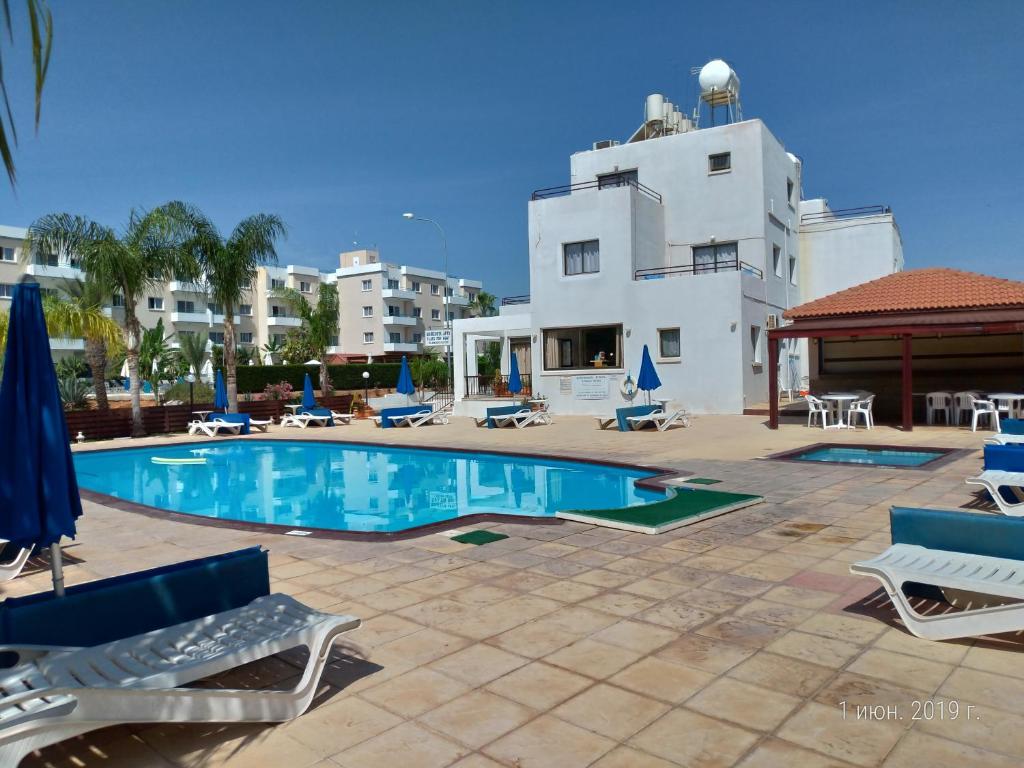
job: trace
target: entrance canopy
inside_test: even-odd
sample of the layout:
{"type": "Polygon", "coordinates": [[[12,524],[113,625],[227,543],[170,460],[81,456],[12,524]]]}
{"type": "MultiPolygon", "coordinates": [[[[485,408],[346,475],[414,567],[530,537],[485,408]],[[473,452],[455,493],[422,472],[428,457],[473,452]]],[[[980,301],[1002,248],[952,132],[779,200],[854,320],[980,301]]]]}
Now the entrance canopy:
{"type": "MultiPolygon", "coordinates": [[[[912,430],[914,338],[947,339],[956,337],[1003,336],[1016,344],[1024,331],[1024,283],[968,272],[943,268],[929,268],[898,273],[856,286],[792,308],[782,315],[790,324],[769,331],[769,380],[770,426],[777,429],[779,417],[778,378],[779,341],[788,338],[819,339],[819,354],[825,340],[846,338],[897,341],[899,345],[900,397],[903,429],[912,430]]],[[[1007,363],[1005,355],[956,351],[950,348],[946,354],[950,363],[946,374],[958,374],[956,361],[980,354],[988,354],[997,367],[1007,363]]],[[[928,356],[932,373],[942,370],[942,354],[932,351],[928,356]]],[[[1014,364],[1019,366],[1023,360],[1015,359],[1014,364]]]]}

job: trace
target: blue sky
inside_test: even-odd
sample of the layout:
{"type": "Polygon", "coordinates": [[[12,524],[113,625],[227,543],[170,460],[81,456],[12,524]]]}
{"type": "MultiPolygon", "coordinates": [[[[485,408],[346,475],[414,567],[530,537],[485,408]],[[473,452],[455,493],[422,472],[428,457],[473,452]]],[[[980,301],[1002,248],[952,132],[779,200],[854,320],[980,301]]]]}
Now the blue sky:
{"type": "Polygon", "coordinates": [[[447,229],[452,273],[479,278],[498,296],[527,292],[527,202],[532,189],[568,182],[568,156],[599,138],[626,138],[641,121],[644,95],[658,91],[692,109],[694,85],[689,69],[717,56],[731,61],[742,79],[745,117],[759,117],[804,164],[804,197],[825,196],[835,208],[877,203],[892,205],[902,231],[908,267],[944,265],[1024,279],[1021,237],[1024,144],[1021,140],[1024,2],[775,3],[607,2],[274,2],[50,0],[57,28],[39,135],[32,136],[27,42],[23,28],[4,61],[21,132],[16,191],[0,183],[0,224],[25,225],[46,212],[70,210],[118,226],[131,208],[181,198],[202,207],[225,230],[257,210],[280,214],[291,230],[280,250],[282,261],[334,268],[341,249],[377,245],[387,260],[439,267],[440,245],[432,226],[402,220],[405,209],[437,219],[447,229]]]}

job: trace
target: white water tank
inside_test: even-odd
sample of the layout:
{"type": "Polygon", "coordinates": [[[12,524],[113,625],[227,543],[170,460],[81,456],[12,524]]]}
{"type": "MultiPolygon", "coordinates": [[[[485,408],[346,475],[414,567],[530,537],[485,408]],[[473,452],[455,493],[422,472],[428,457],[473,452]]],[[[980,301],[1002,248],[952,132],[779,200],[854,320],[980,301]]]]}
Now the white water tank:
{"type": "Polygon", "coordinates": [[[715,59],[703,66],[699,74],[699,83],[702,91],[706,92],[714,90],[719,91],[738,91],[739,80],[736,74],[726,62],[720,59],[715,59]]]}
{"type": "Polygon", "coordinates": [[[645,122],[649,123],[653,121],[661,121],[664,117],[664,111],[665,99],[662,94],[651,94],[646,98],[645,113],[645,122]]]}

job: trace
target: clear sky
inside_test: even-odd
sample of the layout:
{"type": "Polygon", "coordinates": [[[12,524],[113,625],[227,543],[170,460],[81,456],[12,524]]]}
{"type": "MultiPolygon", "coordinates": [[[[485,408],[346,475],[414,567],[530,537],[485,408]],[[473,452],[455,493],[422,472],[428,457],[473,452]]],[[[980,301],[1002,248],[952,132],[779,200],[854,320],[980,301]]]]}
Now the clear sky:
{"type": "Polygon", "coordinates": [[[276,212],[291,229],[280,250],[282,261],[334,268],[341,249],[377,245],[386,260],[440,267],[440,243],[434,228],[400,218],[406,209],[438,220],[447,229],[452,273],[479,278],[498,296],[528,292],[527,200],[534,188],[568,183],[568,156],[601,138],[625,139],[641,122],[644,95],[658,91],[692,111],[696,90],[690,69],[718,56],[731,62],[741,78],[745,117],[759,117],[804,164],[804,197],[826,196],[835,208],[880,203],[892,205],[903,235],[908,267],[945,265],[1024,279],[1022,240],[1024,177],[1024,2],[664,2],[452,1],[378,2],[177,0],[50,0],[57,28],[39,135],[32,136],[30,77],[24,23],[4,62],[21,132],[16,191],[0,182],[0,223],[24,226],[48,211],[70,211],[120,226],[130,209],[180,198],[198,205],[225,230],[253,212],[276,212]]]}

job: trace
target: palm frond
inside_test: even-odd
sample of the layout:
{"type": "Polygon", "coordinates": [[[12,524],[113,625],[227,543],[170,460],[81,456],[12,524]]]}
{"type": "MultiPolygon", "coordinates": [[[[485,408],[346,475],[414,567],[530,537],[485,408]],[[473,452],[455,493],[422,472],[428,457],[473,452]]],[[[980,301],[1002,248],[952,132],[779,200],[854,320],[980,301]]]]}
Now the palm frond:
{"type": "Polygon", "coordinates": [[[48,334],[53,338],[85,338],[101,341],[112,346],[119,345],[121,337],[121,331],[118,325],[104,313],[101,305],[64,300],[57,296],[47,295],[42,299],[48,334]]]}
{"type": "MultiPolygon", "coordinates": [[[[26,0],[31,42],[31,51],[34,74],[35,107],[34,112],[34,124],[37,131],[40,122],[42,94],[48,70],[52,48],[53,34],[53,19],[45,0],[26,0]]],[[[5,82],[1,55],[0,58],[0,100],[3,106],[3,113],[0,113],[0,158],[3,162],[10,184],[14,186],[16,179],[15,166],[13,158],[13,147],[17,145],[17,132],[5,82]]],[[[4,24],[8,32],[8,40],[13,44],[14,36],[9,0],[0,0],[3,13],[4,24]]]]}

